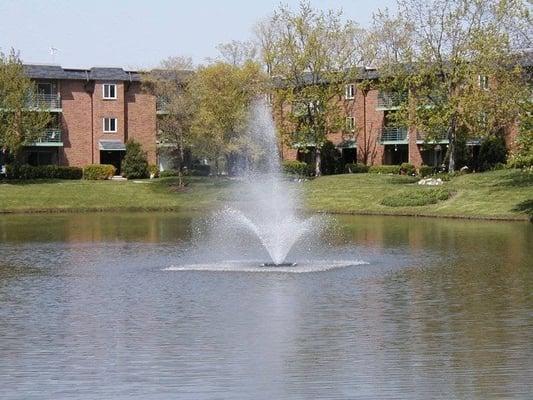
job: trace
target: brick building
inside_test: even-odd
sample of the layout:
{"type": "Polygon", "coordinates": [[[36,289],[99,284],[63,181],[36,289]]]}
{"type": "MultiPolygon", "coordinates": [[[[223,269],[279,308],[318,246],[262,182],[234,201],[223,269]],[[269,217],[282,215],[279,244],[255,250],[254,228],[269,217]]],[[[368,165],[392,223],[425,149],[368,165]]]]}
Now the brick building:
{"type": "MultiPolygon", "coordinates": [[[[344,95],[335,100],[345,116],[346,120],[346,127],[340,132],[328,132],[327,139],[331,141],[340,152],[344,163],[353,163],[358,162],[370,165],[393,165],[408,162],[417,167],[422,165],[437,166],[443,164],[449,142],[445,134],[431,141],[425,140],[423,132],[417,131],[416,127],[399,127],[393,126],[391,116],[399,107],[404,100],[402,93],[388,93],[373,89],[364,91],[357,88],[356,82],[346,83],[344,95]]],[[[283,147],[283,158],[287,160],[297,160],[312,163],[314,159],[314,147],[310,143],[306,148],[290,147],[283,147]]],[[[518,126],[512,126],[504,131],[504,137],[508,148],[513,149],[518,130],[518,126]]],[[[466,143],[471,158],[475,160],[479,151],[481,140],[471,140],[466,143]]],[[[360,71],[360,75],[366,82],[379,79],[378,71],[366,68],[360,71]]],[[[533,52],[527,52],[522,61],[522,65],[531,77],[531,72],[533,64],[533,52]]],[[[488,87],[489,78],[485,76],[479,76],[479,83],[488,87]]],[[[282,119],[284,111],[275,116],[282,119]]],[[[284,109],[291,105],[283,105],[284,109]]]]}
{"type": "Polygon", "coordinates": [[[53,164],[75,166],[84,166],[88,164],[114,164],[120,171],[120,163],[125,153],[125,142],[131,138],[140,143],[147,153],[149,164],[155,164],[157,156],[156,151],[157,114],[155,97],[141,90],[140,73],[116,68],[66,69],[59,66],[39,65],[24,65],[26,76],[36,81],[40,111],[52,113],[52,122],[39,140],[25,147],[24,156],[27,163],[34,165],[53,164]]]}

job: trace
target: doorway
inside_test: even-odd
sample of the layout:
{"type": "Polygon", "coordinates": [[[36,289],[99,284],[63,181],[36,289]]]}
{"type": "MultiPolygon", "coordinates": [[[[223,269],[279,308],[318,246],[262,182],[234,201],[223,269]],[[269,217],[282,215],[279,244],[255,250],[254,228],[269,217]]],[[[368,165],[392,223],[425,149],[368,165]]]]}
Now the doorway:
{"type": "Polygon", "coordinates": [[[120,176],[121,170],[121,164],[125,154],[125,151],[121,150],[122,151],[100,151],[100,164],[108,164],[113,165],[116,169],[116,174],[120,176]]]}

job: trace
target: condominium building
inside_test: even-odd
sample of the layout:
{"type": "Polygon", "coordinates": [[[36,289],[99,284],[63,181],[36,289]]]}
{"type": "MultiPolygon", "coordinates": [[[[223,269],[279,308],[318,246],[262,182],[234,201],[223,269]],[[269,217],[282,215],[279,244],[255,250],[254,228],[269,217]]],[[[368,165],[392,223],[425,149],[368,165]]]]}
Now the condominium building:
{"type": "Polygon", "coordinates": [[[37,97],[39,112],[48,112],[52,116],[50,125],[38,140],[25,146],[23,154],[27,163],[34,165],[51,164],[75,166],[83,166],[89,164],[114,164],[120,171],[120,164],[125,152],[125,144],[129,139],[133,139],[141,144],[147,155],[149,163],[156,164],[156,149],[157,114],[155,97],[143,91],[141,85],[141,77],[138,72],[115,68],[68,69],[59,66],[41,65],[24,65],[24,70],[27,76],[35,81],[38,93],[37,97]]]}

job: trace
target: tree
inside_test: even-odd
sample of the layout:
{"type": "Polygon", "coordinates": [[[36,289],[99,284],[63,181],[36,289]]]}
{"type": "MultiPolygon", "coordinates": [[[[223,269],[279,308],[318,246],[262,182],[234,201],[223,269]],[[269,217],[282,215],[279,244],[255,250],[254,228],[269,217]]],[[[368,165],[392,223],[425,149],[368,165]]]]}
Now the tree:
{"type": "Polygon", "coordinates": [[[178,171],[178,185],[183,186],[182,176],[185,162],[185,150],[190,144],[191,136],[190,131],[195,108],[188,88],[188,84],[194,73],[194,67],[191,59],[183,57],[171,57],[161,62],[161,67],[143,75],[143,88],[157,98],[157,108],[162,112],[158,117],[158,139],[161,145],[160,150],[168,153],[175,161],[178,171]]]}
{"type": "Polygon", "coordinates": [[[308,2],[301,2],[296,12],[285,6],[280,6],[271,17],[261,22],[255,29],[261,49],[261,54],[270,76],[275,79],[274,102],[275,109],[284,114],[279,128],[283,137],[284,143],[290,146],[315,147],[315,175],[321,175],[321,149],[327,139],[328,132],[337,131],[344,127],[345,120],[338,103],[342,98],[345,84],[356,79],[356,66],[361,60],[357,39],[362,32],[353,21],[344,21],[342,11],[316,11],[308,2]]]}
{"type": "Polygon", "coordinates": [[[23,66],[18,53],[12,50],[8,55],[0,52],[0,149],[16,155],[21,148],[26,144],[34,142],[40,137],[51,120],[50,114],[46,112],[35,112],[40,108],[46,108],[39,101],[34,83],[25,76],[23,66]]]}
{"type": "Polygon", "coordinates": [[[148,164],[146,154],[142,149],[141,144],[133,140],[129,140],[126,144],[126,153],[122,162],[122,175],[129,179],[145,178],[149,175],[148,164]]]}
{"type": "Polygon", "coordinates": [[[190,82],[190,91],[193,97],[196,112],[192,124],[192,128],[194,145],[193,150],[195,155],[204,157],[213,161],[217,172],[220,172],[220,161],[224,160],[228,173],[233,176],[237,171],[242,157],[246,155],[250,147],[250,138],[245,134],[250,104],[257,97],[262,96],[264,92],[265,78],[260,65],[252,61],[247,61],[241,66],[234,65],[219,61],[210,65],[200,68],[190,82]]]}
{"type": "Polygon", "coordinates": [[[246,62],[251,61],[256,61],[257,55],[257,47],[254,43],[247,41],[236,41],[234,40],[228,43],[223,43],[218,45],[217,48],[220,54],[220,61],[227,63],[234,66],[243,66],[246,62]]]}
{"type": "Polygon", "coordinates": [[[529,18],[522,0],[399,0],[398,13],[394,18],[387,13],[377,14],[373,28],[377,58],[380,63],[381,84],[384,89],[408,93],[396,115],[396,123],[416,128],[429,141],[446,136],[449,142],[447,155],[449,171],[456,170],[456,145],[458,140],[477,139],[498,134],[514,123],[520,112],[520,105],[529,96],[516,51],[516,44],[512,39],[521,35],[510,33],[519,31],[517,21],[529,18]]]}

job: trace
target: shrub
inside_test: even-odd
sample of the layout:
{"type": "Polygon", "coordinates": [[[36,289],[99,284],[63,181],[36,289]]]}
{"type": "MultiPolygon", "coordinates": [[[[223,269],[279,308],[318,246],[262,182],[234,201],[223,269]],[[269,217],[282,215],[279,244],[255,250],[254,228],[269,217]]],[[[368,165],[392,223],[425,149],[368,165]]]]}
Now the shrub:
{"type": "Polygon", "coordinates": [[[422,206],[432,204],[449,199],[452,193],[447,188],[418,188],[414,189],[405,190],[388,195],[381,200],[380,204],[391,207],[422,206]]]}
{"type": "Polygon", "coordinates": [[[418,182],[419,178],[415,176],[405,175],[391,175],[386,181],[392,184],[407,184],[414,183],[418,182]]]}
{"type": "Polygon", "coordinates": [[[179,171],[170,169],[171,170],[166,170],[162,171],[159,173],[159,177],[163,178],[168,177],[174,177],[179,176],[179,171]]]}
{"type": "Polygon", "coordinates": [[[345,173],[367,173],[369,170],[369,166],[365,165],[366,164],[359,163],[353,164],[355,163],[350,163],[345,165],[345,173]]]}
{"type": "Polygon", "coordinates": [[[505,163],[507,155],[507,151],[503,137],[499,135],[494,135],[489,137],[482,141],[479,152],[479,156],[478,161],[480,170],[484,171],[492,169],[496,164],[501,163],[505,163]]]}
{"type": "Polygon", "coordinates": [[[116,172],[116,168],[112,165],[106,164],[92,164],[84,167],[83,170],[83,179],[88,180],[104,180],[109,179],[114,176],[116,172]]]}
{"type": "Polygon", "coordinates": [[[402,163],[400,166],[400,173],[406,175],[415,175],[416,173],[416,169],[413,164],[407,163],[402,163]]]}
{"type": "Polygon", "coordinates": [[[287,174],[301,176],[301,177],[310,175],[309,174],[309,168],[307,163],[298,161],[284,161],[282,164],[283,171],[287,174]]]}
{"type": "Polygon", "coordinates": [[[122,175],[129,179],[134,179],[145,178],[149,176],[148,164],[146,154],[142,149],[141,144],[133,140],[129,140],[126,144],[126,153],[122,162],[122,175]]]}
{"type": "Polygon", "coordinates": [[[191,169],[190,171],[190,175],[195,176],[209,176],[210,174],[210,165],[198,164],[194,164],[191,169]]]}
{"type": "Polygon", "coordinates": [[[82,169],[77,167],[71,167],[51,165],[38,166],[24,165],[8,165],[6,168],[6,177],[9,179],[19,179],[23,180],[34,179],[81,179],[82,175],[82,169]]]}
{"type": "Polygon", "coordinates": [[[158,166],[156,165],[151,164],[148,168],[150,176],[157,177],[158,177],[160,172],[158,166]]]}
{"type": "Polygon", "coordinates": [[[522,169],[533,168],[533,126],[529,126],[530,130],[526,130],[526,129],[522,127],[521,131],[517,138],[516,143],[516,148],[511,155],[508,162],[508,166],[512,168],[518,168],[522,169]]]}
{"type": "Polygon", "coordinates": [[[374,166],[370,166],[369,171],[370,173],[387,174],[399,174],[400,172],[400,166],[398,165],[372,165],[374,166]]]}
{"type": "Polygon", "coordinates": [[[434,174],[434,167],[429,166],[425,165],[421,165],[419,168],[418,173],[421,177],[426,177],[430,176],[434,174]]]}

